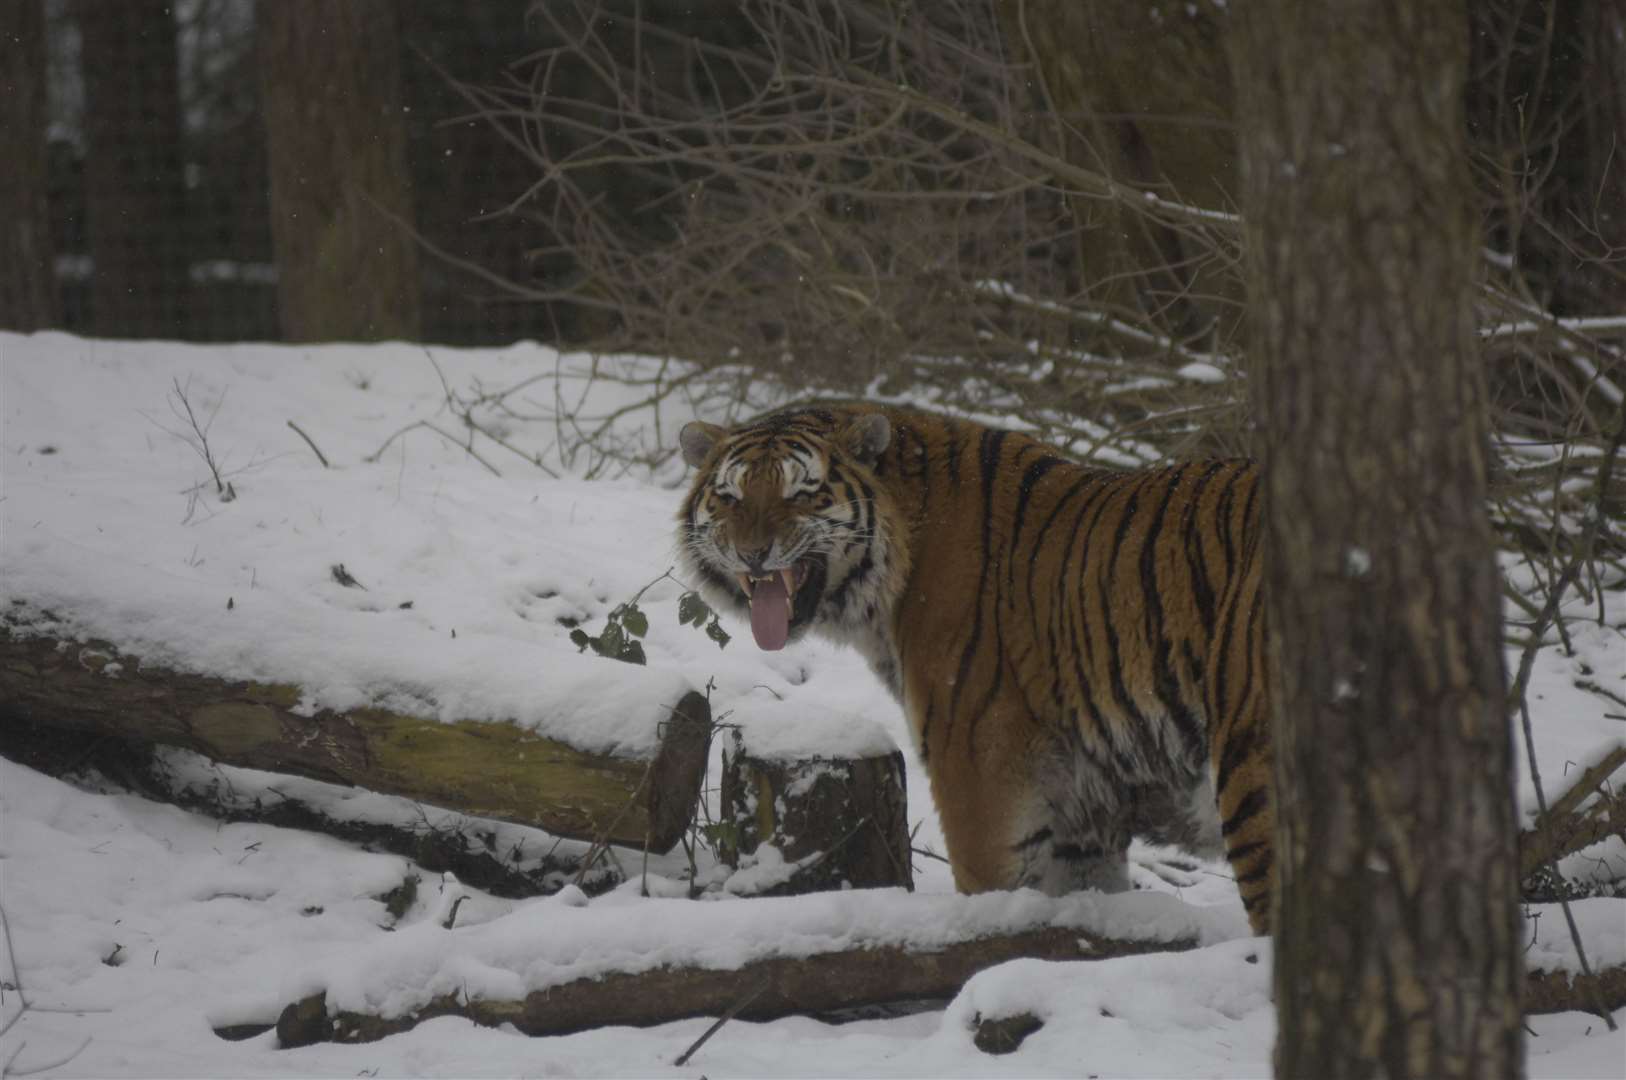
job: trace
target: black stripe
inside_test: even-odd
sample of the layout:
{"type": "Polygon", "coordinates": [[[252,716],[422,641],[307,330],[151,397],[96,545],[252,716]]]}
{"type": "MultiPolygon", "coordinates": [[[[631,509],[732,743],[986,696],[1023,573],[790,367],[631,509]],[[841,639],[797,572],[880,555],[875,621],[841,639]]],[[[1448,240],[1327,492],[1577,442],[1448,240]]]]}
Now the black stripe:
{"type": "MultiPolygon", "coordinates": [[[[1035,552],[1041,550],[1046,535],[1068,502],[1081,491],[1092,485],[1095,479],[1093,475],[1085,473],[1057,500],[1046,519],[1036,534],[1032,547],[1035,552]]],[[[1038,605],[1035,587],[1038,559],[1030,560],[1026,593],[1030,611],[1038,611],[1038,605]]],[[[1065,588],[1066,576],[1066,557],[1055,581],[1050,583],[1053,588],[1065,588]]],[[[1080,512],[1081,516],[1088,507],[1087,502],[1080,512]]]]}
{"type": "Polygon", "coordinates": [[[1018,851],[1032,847],[1048,839],[1054,834],[1051,826],[1043,826],[1010,846],[1012,851],[1018,851]]]}
{"type": "Polygon", "coordinates": [[[1248,857],[1261,850],[1267,850],[1270,845],[1265,841],[1252,841],[1240,845],[1227,851],[1227,859],[1233,863],[1248,857]]]}
{"type": "Polygon", "coordinates": [[[1200,754],[1204,743],[1202,724],[1188,704],[1171,661],[1173,642],[1164,620],[1162,596],[1156,574],[1157,552],[1168,510],[1178,485],[1178,473],[1165,478],[1165,494],[1153,516],[1139,562],[1141,584],[1146,600],[1148,642],[1153,644],[1153,675],[1154,692],[1164,706],[1183,743],[1186,754],[1200,754]]]}
{"type": "Polygon", "coordinates": [[[1199,613],[1201,633],[1206,636],[1212,633],[1215,619],[1215,596],[1203,548],[1203,524],[1198,521],[1202,498],[1213,478],[1225,468],[1225,462],[1219,461],[1210,464],[1197,479],[1186,508],[1181,529],[1192,587],[1199,613]]]}
{"type": "Polygon", "coordinates": [[[1263,788],[1253,788],[1241,801],[1232,813],[1222,824],[1222,836],[1230,836],[1267,807],[1268,803],[1267,794],[1263,788]]]}
{"type": "MultiPolygon", "coordinates": [[[[1020,539],[1033,491],[1040,479],[1056,466],[1063,463],[1063,459],[1053,455],[1046,455],[1031,463],[1025,471],[1018,485],[1010,539],[1010,557],[1007,563],[1007,588],[1014,588],[1014,572],[1017,561],[1016,554],[1020,549],[1020,539]]],[[[1033,563],[1037,563],[1037,554],[1039,550],[1036,546],[1033,563]]]]}
{"type": "Polygon", "coordinates": [[[1261,864],[1249,872],[1235,876],[1235,883],[1240,886],[1266,880],[1273,870],[1273,859],[1267,859],[1261,864]]]}
{"type": "MultiPolygon", "coordinates": [[[[1257,728],[1251,727],[1239,732],[1234,724],[1226,728],[1226,740],[1216,768],[1215,781],[1216,796],[1227,790],[1232,773],[1253,755],[1257,746],[1257,728]]],[[[1217,728],[1221,725],[1218,717],[1211,718],[1211,724],[1217,728]]]]}
{"type": "MultiPolygon", "coordinates": [[[[977,727],[988,714],[990,705],[999,696],[1005,667],[1003,656],[1004,642],[997,596],[990,596],[989,580],[991,571],[995,571],[993,538],[994,502],[996,482],[999,475],[1003,446],[1010,432],[996,429],[984,429],[979,450],[980,482],[983,506],[980,570],[972,638],[967,644],[951,704],[958,719],[958,701],[970,669],[974,651],[981,635],[985,603],[994,623],[994,663],[989,685],[972,711],[967,736],[967,746],[974,745],[977,727]]],[[[980,762],[975,754],[969,757],[974,767],[980,762]]]]}

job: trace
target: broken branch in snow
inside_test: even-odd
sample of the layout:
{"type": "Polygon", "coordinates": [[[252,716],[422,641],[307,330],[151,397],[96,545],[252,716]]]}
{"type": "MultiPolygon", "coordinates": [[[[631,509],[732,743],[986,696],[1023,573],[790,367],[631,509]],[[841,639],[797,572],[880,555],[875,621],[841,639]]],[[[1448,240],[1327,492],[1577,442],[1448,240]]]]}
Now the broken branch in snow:
{"type": "Polygon", "coordinates": [[[1626,836],[1626,790],[1600,789],[1605,781],[1626,762],[1626,745],[1620,745],[1583,772],[1576,782],[1553,802],[1546,813],[1520,835],[1520,873],[1521,879],[1564,856],[1614,834],[1626,836]],[[1577,809],[1595,790],[1599,796],[1583,808],[1577,809]]]}
{"type": "Polygon", "coordinates": [[[666,852],[687,829],[699,794],[710,737],[710,711],[704,695],[691,691],[674,705],[653,758],[642,759],[587,752],[502,722],[443,722],[373,707],[303,716],[296,708],[303,694],[297,686],[238,682],[165,670],[103,644],[60,641],[0,625],[0,700],[8,717],[65,730],[187,748],[220,762],[362,787],[473,815],[538,827],[559,836],[590,839],[606,833],[614,843],[666,852]]]}

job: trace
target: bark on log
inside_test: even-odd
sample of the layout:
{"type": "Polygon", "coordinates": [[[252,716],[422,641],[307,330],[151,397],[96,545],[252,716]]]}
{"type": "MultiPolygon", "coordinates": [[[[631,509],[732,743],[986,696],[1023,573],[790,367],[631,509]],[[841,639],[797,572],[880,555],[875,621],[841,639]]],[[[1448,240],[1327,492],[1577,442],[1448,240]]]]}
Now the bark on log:
{"type": "Polygon", "coordinates": [[[900,752],[877,757],[780,762],[754,757],[737,749],[724,755],[720,788],[723,823],[719,831],[719,849],[725,862],[736,864],[764,844],[776,846],[788,864],[804,863],[789,878],[762,891],[762,895],[793,895],[844,887],[912,887],[904,761],[900,752]]]}
{"type": "Polygon", "coordinates": [[[398,795],[473,815],[538,827],[557,835],[668,852],[688,827],[704,775],[711,725],[706,697],[691,691],[673,706],[656,757],[640,760],[585,752],[506,723],[472,722],[447,723],[374,708],[300,715],[293,711],[302,694],[296,686],[229,681],[149,667],[105,644],[61,642],[0,627],[0,710],[7,724],[17,719],[62,729],[184,747],[223,763],[286,773],[398,795]]]}
{"type": "Polygon", "coordinates": [[[765,1020],[905,1001],[950,998],[976,972],[1013,959],[1083,960],[1193,948],[1195,941],[1158,942],[1091,938],[1075,929],[1047,928],[954,943],[936,951],[911,952],[899,947],[882,947],[801,957],[767,957],[730,971],[667,967],[637,974],[613,974],[576,980],[510,1000],[462,1000],[458,993],[439,998],[408,1016],[388,1018],[348,1012],[329,1015],[322,994],[286,1006],[276,1026],[282,1048],[292,1048],[320,1041],[369,1042],[407,1030],[424,1020],[447,1015],[462,1016],[484,1026],[510,1025],[530,1036],[554,1035],[611,1025],[652,1025],[698,1016],[721,1014],[749,995],[755,997],[736,1014],[746,1020],[765,1020]]]}

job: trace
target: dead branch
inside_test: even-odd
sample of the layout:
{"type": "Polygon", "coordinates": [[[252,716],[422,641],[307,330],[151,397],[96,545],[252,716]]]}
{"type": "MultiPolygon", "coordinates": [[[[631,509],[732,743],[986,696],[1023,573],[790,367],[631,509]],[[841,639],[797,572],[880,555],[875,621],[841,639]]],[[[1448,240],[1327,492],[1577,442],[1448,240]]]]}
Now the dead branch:
{"type": "Polygon", "coordinates": [[[331,467],[327,459],[311,437],[298,425],[291,419],[286,421],[287,426],[302,438],[316,456],[324,469],[331,467]]]}
{"type": "Polygon", "coordinates": [[[1610,791],[1601,785],[1626,762],[1626,745],[1618,747],[1585,771],[1520,838],[1520,873],[1521,879],[1573,852],[1615,833],[1626,838],[1626,789],[1610,791]],[[1599,796],[1580,810],[1576,808],[1594,792],[1599,796]]]}

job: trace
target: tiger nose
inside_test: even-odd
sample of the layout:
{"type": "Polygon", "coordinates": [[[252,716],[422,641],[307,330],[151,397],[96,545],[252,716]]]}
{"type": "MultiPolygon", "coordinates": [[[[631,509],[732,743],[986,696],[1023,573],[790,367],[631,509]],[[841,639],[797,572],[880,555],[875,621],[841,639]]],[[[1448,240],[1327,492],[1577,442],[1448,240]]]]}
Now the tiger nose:
{"type": "Polygon", "coordinates": [[[771,547],[765,547],[752,552],[741,552],[740,557],[745,564],[749,573],[753,576],[761,577],[767,575],[766,563],[771,552],[771,547]]]}

